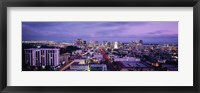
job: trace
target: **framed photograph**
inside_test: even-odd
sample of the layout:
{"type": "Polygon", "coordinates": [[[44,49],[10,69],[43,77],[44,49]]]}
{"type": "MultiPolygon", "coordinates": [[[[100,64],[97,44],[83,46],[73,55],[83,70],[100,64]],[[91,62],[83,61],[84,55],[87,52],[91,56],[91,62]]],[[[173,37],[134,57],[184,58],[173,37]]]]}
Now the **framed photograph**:
{"type": "Polygon", "coordinates": [[[169,92],[174,93],[199,93],[199,66],[199,34],[199,18],[200,4],[199,0],[175,0],[171,1],[159,0],[105,0],[101,1],[95,0],[49,0],[43,1],[37,0],[33,1],[29,0],[8,0],[1,2],[1,28],[0,36],[1,34],[0,46],[1,53],[0,60],[1,92],[21,92],[39,92],[74,92],[72,93],[93,92],[148,93],[150,92],[163,93],[169,92]]]}

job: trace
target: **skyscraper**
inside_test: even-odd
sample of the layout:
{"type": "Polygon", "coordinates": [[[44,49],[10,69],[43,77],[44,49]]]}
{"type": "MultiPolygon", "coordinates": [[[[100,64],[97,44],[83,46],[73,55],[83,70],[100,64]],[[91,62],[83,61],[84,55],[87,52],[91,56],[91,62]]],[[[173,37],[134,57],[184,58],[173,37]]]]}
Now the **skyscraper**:
{"type": "Polygon", "coordinates": [[[118,42],[114,42],[114,49],[118,49],[118,42]]]}

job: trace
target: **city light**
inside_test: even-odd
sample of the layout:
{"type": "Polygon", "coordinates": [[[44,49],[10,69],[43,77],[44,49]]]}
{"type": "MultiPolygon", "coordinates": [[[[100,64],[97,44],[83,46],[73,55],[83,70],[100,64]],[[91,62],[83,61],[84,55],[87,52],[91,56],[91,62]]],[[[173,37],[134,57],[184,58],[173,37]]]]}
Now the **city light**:
{"type": "Polygon", "coordinates": [[[23,71],[178,71],[178,30],[178,22],[174,21],[170,22],[150,22],[145,22],[22,22],[22,67],[23,71]]]}
{"type": "MultiPolygon", "coordinates": [[[[177,68],[178,62],[174,59],[178,59],[178,49],[176,44],[171,44],[166,46],[165,44],[146,44],[142,43],[145,41],[141,40],[139,41],[141,42],[110,42],[106,41],[106,43],[104,42],[95,41],[96,43],[91,46],[92,42],[86,43],[87,42],[83,43],[81,38],[80,38],[75,41],[75,45],[70,45],[66,46],[65,43],[54,42],[54,45],[51,46],[52,43],[47,42],[43,42],[45,46],[50,46],[55,48],[47,48],[39,47],[27,49],[24,49],[25,54],[26,64],[28,64],[28,66],[37,66],[38,71],[41,65],[42,70],[46,70],[46,66],[50,66],[51,70],[58,71],[174,71],[178,70],[178,66],[177,68]],[[72,52],[62,50],[68,48],[70,47],[76,50],[70,51],[72,52]],[[55,47],[55,45],[62,45],[66,47],[55,47]],[[36,59],[35,61],[32,59],[36,59]]],[[[36,46],[37,44],[41,44],[41,41],[34,41],[34,43],[26,41],[22,44],[25,45],[29,45],[36,46]]]]}

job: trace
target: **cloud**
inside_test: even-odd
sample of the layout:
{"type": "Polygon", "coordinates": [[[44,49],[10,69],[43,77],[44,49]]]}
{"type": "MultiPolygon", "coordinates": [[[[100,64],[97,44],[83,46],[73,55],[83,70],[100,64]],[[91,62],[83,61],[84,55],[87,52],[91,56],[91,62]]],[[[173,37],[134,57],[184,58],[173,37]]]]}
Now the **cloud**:
{"type": "Polygon", "coordinates": [[[70,40],[78,38],[101,40],[116,38],[114,39],[116,40],[129,40],[147,38],[158,38],[162,40],[162,38],[177,38],[178,36],[177,31],[178,33],[178,27],[177,22],[22,22],[22,32],[23,36],[22,38],[23,40],[27,40],[27,38],[32,39],[36,39],[57,40],[70,40]]]}
{"type": "Polygon", "coordinates": [[[146,33],[149,34],[161,34],[169,30],[157,30],[157,31],[146,33]]]}
{"type": "Polygon", "coordinates": [[[135,26],[144,25],[148,23],[146,22],[101,22],[103,23],[99,24],[99,26],[109,27],[118,26],[135,26]]]}

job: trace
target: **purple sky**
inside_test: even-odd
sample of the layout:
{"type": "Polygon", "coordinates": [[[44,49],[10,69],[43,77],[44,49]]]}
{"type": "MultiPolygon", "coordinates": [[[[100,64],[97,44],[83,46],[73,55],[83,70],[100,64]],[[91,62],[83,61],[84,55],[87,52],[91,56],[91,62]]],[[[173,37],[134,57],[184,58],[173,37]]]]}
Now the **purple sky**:
{"type": "Polygon", "coordinates": [[[74,42],[77,38],[81,38],[86,41],[90,40],[97,41],[95,40],[102,41],[123,41],[127,42],[134,41],[143,40],[144,42],[151,43],[177,43],[178,41],[178,22],[22,22],[22,39],[23,41],[32,40],[42,40],[63,41],[74,42]]]}

